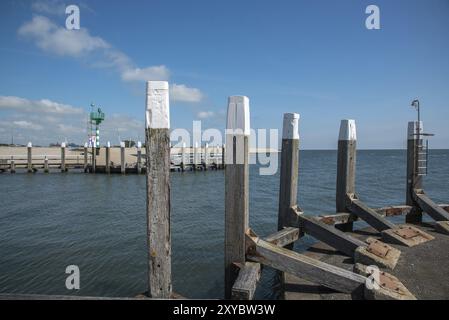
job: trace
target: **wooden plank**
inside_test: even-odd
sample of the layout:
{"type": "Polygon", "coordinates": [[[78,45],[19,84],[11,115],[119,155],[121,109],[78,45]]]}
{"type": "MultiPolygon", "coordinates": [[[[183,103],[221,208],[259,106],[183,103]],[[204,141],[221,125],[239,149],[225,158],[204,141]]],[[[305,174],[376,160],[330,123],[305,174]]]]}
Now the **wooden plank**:
{"type": "Polygon", "coordinates": [[[283,120],[283,134],[281,156],[280,178],[279,199],[278,222],[278,230],[281,230],[286,227],[297,226],[296,216],[292,214],[291,208],[297,206],[297,200],[299,160],[299,114],[295,113],[285,113],[283,120]]]}
{"type": "Polygon", "coordinates": [[[397,226],[383,217],[377,213],[377,212],[370,208],[360,200],[348,197],[348,201],[349,205],[348,207],[351,212],[356,215],[378,231],[383,231],[389,229],[393,229],[397,226]]]}
{"type": "Polygon", "coordinates": [[[232,292],[232,287],[238,275],[238,271],[234,263],[244,264],[246,260],[245,255],[246,251],[245,244],[245,233],[248,228],[249,218],[249,112],[249,98],[242,96],[230,96],[228,102],[228,114],[226,134],[227,154],[225,172],[225,298],[231,298],[232,292]]]}
{"type": "MultiPolygon", "coordinates": [[[[356,125],[354,120],[344,119],[346,120],[341,120],[339,136],[338,142],[337,163],[336,199],[336,212],[348,212],[346,197],[349,194],[355,194],[355,181],[356,159],[356,125]]],[[[351,231],[353,228],[352,218],[347,223],[339,225],[339,228],[345,231],[351,231]]],[[[354,216],[351,214],[350,218],[354,216]]]]}
{"type": "Polygon", "coordinates": [[[342,292],[363,295],[363,291],[366,281],[365,277],[344,269],[328,264],[293,251],[272,244],[259,238],[250,231],[247,234],[247,249],[248,247],[247,258],[252,261],[260,263],[315,283],[342,292]]]}
{"type": "Polygon", "coordinates": [[[250,262],[246,262],[240,270],[237,278],[232,288],[232,293],[231,298],[235,300],[253,300],[254,296],[256,290],[257,284],[260,278],[261,268],[259,263],[250,262]]]}
{"type": "Polygon", "coordinates": [[[355,250],[359,247],[363,247],[367,245],[363,242],[350,236],[344,232],[324,223],[313,217],[309,217],[303,214],[299,215],[301,228],[305,233],[310,235],[320,241],[329,245],[330,246],[353,258],[355,250]]]}
{"type": "Polygon", "coordinates": [[[171,268],[171,245],[170,222],[170,161],[169,102],[168,83],[164,81],[147,81],[146,119],[146,161],[147,165],[146,178],[147,200],[147,232],[148,254],[148,292],[151,298],[170,298],[172,291],[171,268]]]}
{"type": "Polygon", "coordinates": [[[283,247],[293,243],[299,239],[300,232],[299,228],[289,227],[287,227],[277,232],[272,234],[265,238],[265,242],[266,241],[278,246],[283,247]]]}
{"type": "Polygon", "coordinates": [[[421,193],[415,190],[414,195],[416,201],[420,209],[427,213],[430,216],[436,221],[448,221],[449,219],[449,213],[445,210],[433,202],[427,195],[422,192],[421,193]]]}

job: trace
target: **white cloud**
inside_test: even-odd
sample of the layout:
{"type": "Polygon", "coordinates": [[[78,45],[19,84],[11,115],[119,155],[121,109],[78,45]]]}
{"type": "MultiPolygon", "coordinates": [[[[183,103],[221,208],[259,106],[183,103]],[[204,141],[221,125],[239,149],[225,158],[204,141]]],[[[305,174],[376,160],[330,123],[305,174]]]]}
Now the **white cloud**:
{"type": "Polygon", "coordinates": [[[41,125],[35,124],[31,122],[23,120],[19,121],[13,121],[14,126],[24,129],[38,130],[42,130],[43,128],[41,125]]]}
{"type": "Polygon", "coordinates": [[[190,88],[182,84],[180,85],[174,83],[174,84],[170,85],[171,100],[176,101],[195,102],[199,102],[203,99],[203,95],[202,93],[199,89],[195,88],[190,88]]]}
{"type": "Polygon", "coordinates": [[[200,119],[205,119],[213,117],[215,114],[214,112],[210,111],[202,111],[198,113],[197,116],[200,119]]]}
{"type": "Polygon", "coordinates": [[[77,57],[99,49],[106,49],[111,47],[106,41],[99,37],[94,37],[90,35],[87,29],[83,28],[79,30],[68,30],[62,27],[59,27],[52,22],[47,18],[43,16],[37,15],[30,21],[24,24],[19,28],[18,32],[21,36],[32,39],[38,47],[45,51],[59,55],[77,57]]]}
{"type": "Polygon", "coordinates": [[[59,114],[79,114],[83,113],[83,109],[74,107],[69,105],[58,103],[47,99],[37,100],[30,100],[14,96],[0,96],[0,109],[6,109],[13,110],[21,112],[40,113],[59,114]]]}
{"type": "Polygon", "coordinates": [[[167,80],[169,76],[169,70],[163,65],[159,66],[155,66],[144,68],[125,69],[121,74],[122,80],[127,81],[137,81],[160,80],[167,80]]]}

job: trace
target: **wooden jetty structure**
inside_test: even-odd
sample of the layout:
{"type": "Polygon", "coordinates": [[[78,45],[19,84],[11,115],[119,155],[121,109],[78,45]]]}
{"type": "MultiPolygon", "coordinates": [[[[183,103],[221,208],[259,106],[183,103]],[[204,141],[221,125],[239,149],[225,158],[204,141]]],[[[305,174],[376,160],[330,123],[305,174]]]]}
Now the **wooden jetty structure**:
{"type": "MultiPolygon", "coordinates": [[[[285,113],[283,120],[279,199],[277,231],[267,236],[257,235],[251,228],[249,221],[250,208],[249,169],[250,107],[247,96],[230,96],[228,100],[225,153],[222,153],[225,176],[224,284],[226,299],[249,300],[254,298],[263,268],[267,266],[278,270],[282,288],[281,299],[393,299],[402,300],[438,297],[449,298],[449,282],[439,280],[449,276],[449,270],[439,267],[449,262],[449,204],[435,204],[424,191],[423,184],[423,142],[422,121],[409,122],[408,129],[406,204],[373,209],[359,199],[356,190],[356,125],[354,120],[346,119],[341,121],[338,145],[335,214],[307,214],[298,204],[299,156],[300,139],[299,130],[299,113],[285,113]],[[294,244],[306,235],[315,238],[318,243],[301,253],[294,250],[294,244]],[[394,224],[389,217],[404,215],[407,224],[394,224]],[[359,220],[370,226],[362,229],[353,228],[359,220]],[[423,213],[427,213],[434,222],[423,223],[423,213]]],[[[169,132],[170,128],[169,95],[168,83],[164,81],[148,81],[147,88],[145,134],[145,149],[138,143],[136,170],[146,174],[147,261],[148,265],[147,292],[139,297],[162,299],[176,298],[172,284],[170,178],[172,167],[169,132]]],[[[107,173],[117,170],[126,174],[124,144],[117,150],[121,163],[104,166],[107,173]]],[[[89,159],[96,173],[96,154],[94,149],[90,158],[84,152],[84,169],[88,168],[89,159]]],[[[70,166],[65,148],[61,146],[61,154],[65,161],[59,165],[62,171],[70,166]]],[[[0,299],[34,299],[29,295],[7,295],[0,295],[0,299]]],[[[31,170],[32,144],[28,148],[26,169],[31,170]]],[[[34,296],[38,299],[70,299],[65,296],[34,296]]],[[[112,148],[107,144],[104,157],[111,160],[112,148]]],[[[185,165],[186,145],[181,148],[181,163],[185,165]]],[[[47,159],[47,168],[51,159],[47,159]]],[[[75,297],[89,299],[93,297],[75,297]]]]}

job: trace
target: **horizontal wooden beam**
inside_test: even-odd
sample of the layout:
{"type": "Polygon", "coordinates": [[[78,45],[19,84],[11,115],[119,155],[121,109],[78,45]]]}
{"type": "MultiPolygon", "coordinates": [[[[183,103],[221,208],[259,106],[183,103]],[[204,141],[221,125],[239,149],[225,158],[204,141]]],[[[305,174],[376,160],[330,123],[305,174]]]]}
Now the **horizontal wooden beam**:
{"type": "Polygon", "coordinates": [[[246,262],[244,266],[240,270],[237,278],[232,288],[232,292],[231,297],[234,300],[253,300],[256,289],[258,280],[260,279],[261,267],[259,263],[250,262],[246,262]]]}
{"type": "Polygon", "coordinates": [[[414,190],[414,192],[413,196],[415,200],[418,204],[420,208],[430,216],[436,221],[449,221],[449,212],[448,212],[436,204],[423,192],[422,191],[414,190]]]}
{"type": "Polygon", "coordinates": [[[251,261],[260,263],[315,283],[341,292],[358,294],[363,295],[363,290],[366,281],[365,277],[352,272],[323,262],[306,256],[302,254],[272,244],[259,238],[249,229],[246,236],[247,255],[247,259],[251,261]]]}
{"type": "Polygon", "coordinates": [[[266,241],[278,246],[283,247],[289,244],[293,243],[298,240],[300,235],[300,231],[299,228],[287,227],[273,234],[272,234],[265,238],[265,242],[266,241]]]}
{"type": "Polygon", "coordinates": [[[389,221],[384,217],[380,215],[374,210],[369,207],[361,201],[348,195],[347,197],[348,205],[348,210],[366,222],[375,229],[379,231],[383,231],[389,229],[393,229],[397,226],[389,221]]]}

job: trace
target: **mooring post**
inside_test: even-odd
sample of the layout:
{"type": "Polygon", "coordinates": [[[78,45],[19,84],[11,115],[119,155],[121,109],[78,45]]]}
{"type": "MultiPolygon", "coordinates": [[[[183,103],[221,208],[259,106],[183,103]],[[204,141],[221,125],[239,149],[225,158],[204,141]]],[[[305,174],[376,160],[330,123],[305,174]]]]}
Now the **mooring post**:
{"type": "Polygon", "coordinates": [[[44,161],[44,172],[47,173],[49,172],[49,167],[48,158],[49,157],[45,156],[44,161]]]}
{"type": "Polygon", "coordinates": [[[137,174],[141,174],[142,168],[141,161],[142,153],[141,151],[142,145],[140,141],[138,141],[137,144],[137,165],[136,163],[137,174]]]}
{"type": "Polygon", "coordinates": [[[193,165],[194,170],[197,170],[198,162],[198,142],[195,142],[194,150],[193,161],[194,162],[193,165]]]}
{"type": "Polygon", "coordinates": [[[222,150],[221,165],[222,167],[220,168],[224,169],[225,167],[225,144],[222,145],[222,150]]]}
{"type": "Polygon", "coordinates": [[[88,168],[88,145],[87,141],[84,145],[84,172],[87,172],[88,168]]]}
{"type": "MultiPolygon", "coordinates": [[[[338,144],[337,165],[336,203],[336,213],[348,212],[347,205],[347,195],[355,195],[355,180],[356,158],[356,127],[355,120],[350,120],[346,119],[341,121],[338,144]]],[[[347,223],[337,225],[335,226],[344,231],[352,231],[353,225],[354,215],[352,215],[347,223]]]]}
{"type": "Polygon", "coordinates": [[[125,174],[126,167],[125,164],[125,142],[123,141],[121,142],[120,143],[120,148],[121,170],[121,174],[125,174]]]}
{"type": "MultiPolygon", "coordinates": [[[[298,181],[299,159],[299,114],[295,113],[285,113],[283,119],[283,128],[282,143],[281,160],[280,177],[279,200],[278,223],[278,230],[288,227],[298,227],[298,222],[296,216],[291,209],[297,205],[297,191],[298,181]]],[[[289,249],[293,248],[293,244],[288,246],[289,249]]]]}
{"type": "Polygon", "coordinates": [[[15,161],[13,156],[11,156],[10,167],[10,173],[14,173],[16,172],[15,169],[15,161]]]}
{"type": "Polygon", "coordinates": [[[412,206],[412,210],[406,215],[406,222],[411,223],[422,222],[422,210],[413,197],[415,189],[423,189],[423,181],[422,176],[419,175],[418,162],[419,157],[418,152],[418,146],[422,144],[422,136],[417,134],[423,132],[423,124],[421,120],[420,122],[414,121],[408,122],[407,143],[407,171],[406,194],[406,205],[412,206]]]}
{"type": "Polygon", "coordinates": [[[94,173],[96,173],[96,150],[95,143],[92,143],[92,158],[91,160],[92,164],[92,168],[91,172],[94,173]]]}
{"type": "Polygon", "coordinates": [[[187,143],[183,142],[181,152],[181,164],[180,162],[181,171],[184,172],[185,170],[186,159],[185,154],[186,144],[187,143]]]}
{"type": "Polygon", "coordinates": [[[32,161],[32,143],[30,142],[28,142],[27,147],[27,170],[29,173],[33,172],[32,161]]]}
{"type": "Polygon", "coordinates": [[[248,228],[249,212],[249,138],[250,134],[249,105],[249,99],[244,96],[231,96],[228,100],[226,135],[227,154],[225,160],[226,164],[225,173],[225,298],[231,299],[232,287],[238,275],[238,269],[235,264],[244,265],[246,260],[245,233],[248,228]]]}
{"type": "Polygon", "coordinates": [[[209,149],[208,143],[205,144],[204,155],[204,169],[207,170],[208,168],[209,158],[208,151],[208,147],[209,149]]]}
{"type": "Polygon", "coordinates": [[[106,145],[105,152],[105,170],[106,174],[110,174],[110,150],[111,146],[109,141],[108,140],[106,145]]]}
{"type": "Polygon", "coordinates": [[[147,81],[146,115],[146,155],[147,169],[146,173],[147,191],[147,230],[148,252],[148,293],[151,298],[170,298],[172,292],[171,269],[171,246],[170,223],[170,149],[169,144],[170,140],[169,93],[168,81],[147,81]]]}
{"type": "Polygon", "coordinates": [[[66,145],[65,141],[64,143],[63,141],[61,144],[61,172],[66,172],[65,154],[66,145]]]}

